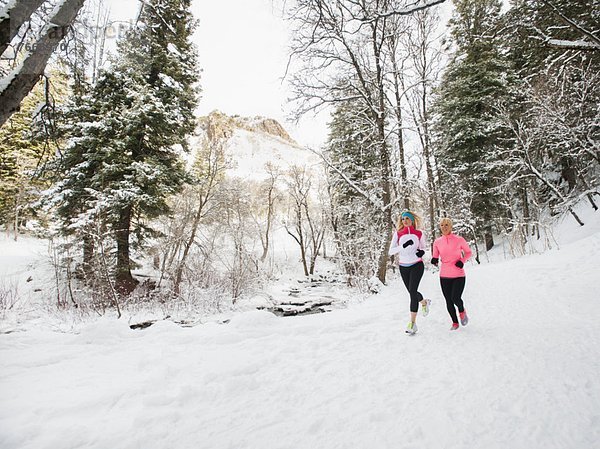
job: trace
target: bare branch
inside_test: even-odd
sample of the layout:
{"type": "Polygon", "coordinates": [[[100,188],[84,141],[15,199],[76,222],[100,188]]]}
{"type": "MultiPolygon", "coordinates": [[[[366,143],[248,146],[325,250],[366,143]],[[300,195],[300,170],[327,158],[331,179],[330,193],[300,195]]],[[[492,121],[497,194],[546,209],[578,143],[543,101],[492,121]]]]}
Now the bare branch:
{"type": "Polygon", "coordinates": [[[415,12],[426,9],[445,2],[447,0],[426,0],[422,1],[418,1],[414,4],[400,9],[396,9],[382,13],[379,13],[372,17],[363,17],[361,20],[366,23],[367,22],[372,22],[384,18],[395,16],[411,15],[415,12]]]}

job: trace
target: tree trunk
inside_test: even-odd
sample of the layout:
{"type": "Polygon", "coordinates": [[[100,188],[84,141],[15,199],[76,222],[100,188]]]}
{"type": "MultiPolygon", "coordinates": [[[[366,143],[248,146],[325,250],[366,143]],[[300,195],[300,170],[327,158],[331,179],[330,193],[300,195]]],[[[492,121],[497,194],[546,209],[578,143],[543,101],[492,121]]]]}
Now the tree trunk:
{"type": "Polygon", "coordinates": [[[314,274],[315,264],[316,266],[316,260],[318,256],[321,247],[323,243],[325,231],[321,229],[315,239],[314,231],[312,237],[313,242],[312,247],[312,252],[310,260],[310,267],[309,272],[311,275],[314,274]]]}
{"type": "Polygon", "coordinates": [[[33,51],[29,53],[20,66],[7,76],[10,81],[0,92],[0,127],[4,124],[13,113],[19,110],[22,100],[28,95],[43,73],[50,57],[69,30],[85,0],[66,0],[61,5],[56,13],[45,27],[40,37],[33,46],[33,51]]]}
{"type": "Polygon", "coordinates": [[[437,199],[437,191],[433,169],[431,162],[431,149],[428,123],[427,96],[426,86],[424,84],[421,100],[421,113],[423,121],[422,126],[418,130],[422,130],[423,153],[425,160],[429,194],[429,209],[430,225],[431,241],[434,242],[436,235],[436,229],[435,225],[436,219],[435,215],[436,203],[439,210],[439,203],[437,199]]]}
{"type": "Polygon", "coordinates": [[[486,251],[488,251],[492,249],[494,245],[494,241],[492,233],[490,231],[486,230],[484,234],[484,236],[486,251]]]}
{"type": "Polygon", "coordinates": [[[473,239],[475,251],[475,259],[478,264],[480,263],[480,259],[479,248],[477,242],[477,235],[474,228],[471,227],[470,230],[473,236],[473,239]]]}
{"type": "Polygon", "coordinates": [[[392,42],[390,45],[390,55],[393,71],[393,79],[395,99],[395,112],[398,130],[398,145],[400,170],[401,190],[405,209],[410,209],[409,187],[405,159],[405,150],[403,140],[403,117],[401,105],[401,99],[400,84],[399,80],[400,76],[399,70],[396,59],[395,44],[395,37],[391,38],[392,42]]]}
{"type": "Polygon", "coordinates": [[[522,199],[523,207],[523,216],[525,227],[525,235],[528,236],[529,234],[529,228],[531,220],[529,205],[529,201],[526,187],[523,187],[521,195],[522,199]]]}
{"type": "Polygon", "coordinates": [[[186,261],[195,238],[202,214],[203,209],[206,203],[202,197],[193,221],[192,228],[190,236],[184,244],[184,251],[181,259],[178,264],[176,271],[174,285],[174,292],[177,296],[180,292],[180,285],[182,277],[183,269],[185,265],[186,261]]]}
{"type": "Polygon", "coordinates": [[[14,241],[17,241],[19,232],[19,211],[21,204],[21,193],[23,189],[22,184],[19,180],[18,185],[18,191],[15,198],[14,219],[14,241]]]}
{"type": "Polygon", "coordinates": [[[116,232],[117,252],[117,260],[115,284],[115,288],[120,295],[127,296],[135,289],[137,282],[133,277],[131,273],[130,246],[129,238],[130,234],[130,229],[132,210],[132,206],[128,206],[121,210],[116,232]]]}
{"type": "Polygon", "coordinates": [[[94,243],[93,239],[91,235],[85,234],[83,238],[83,271],[86,279],[90,279],[92,274],[92,269],[93,265],[92,262],[94,254],[94,243]]]}
{"type": "MultiPolygon", "coordinates": [[[[373,112],[377,130],[380,149],[381,177],[381,183],[383,210],[386,237],[391,235],[393,225],[391,205],[391,167],[390,158],[386,141],[385,125],[386,119],[386,105],[385,107],[386,96],[384,90],[384,78],[381,57],[381,48],[379,42],[377,29],[378,25],[376,21],[372,25],[372,42],[375,59],[377,89],[376,108],[373,112]]],[[[378,271],[377,276],[380,281],[385,284],[387,270],[388,254],[390,239],[387,237],[382,247],[378,262],[378,271]]]]}
{"type": "Polygon", "coordinates": [[[269,240],[270,232],[272,224],[274,203],[273,193],[274,189],[274,182],[269,186],[268,195],[268,206],[267,221],[267,225],[265,233],[265,238],[263,248],[263,253],[259,261],[264,262],[268,254],[269,246],[269,240]]]}
{"type": "Polygon", "coordinates": [[[300,247],[301,255],[301,259],[305,276],[309,275],[308,265],[306,259],[307,255],[306,252],[306,248],[304,236],[302,228],[302,218],[301,213],[297,214],[298,224],[297,228],[298,236],[298,242],[300,247]]]}
{"type": "Polygon", "coordinates": [[[19,0],[8,11],[0,11],[4,14],[0,14],[3,18],[0,21],[0,56],[4,53],[13,39],[17,34],[22,25],[31,18],[32,13],[36,11],[44,2],[46,0],[19,0]]]}
{"type": "MultiPolygon", "coordinates": [[[[585,178],[581,173],[582,172],[578,172],[578,177],[580,180],[585,190],[588,191],[590,190],[589,186],[585,178]]],[[[594,210],[598,210],[598,207],[594,201],[593,197],[591,193],[587,193],[586,196],[588,199],[591,205],[594,210]]]]}
{"type": "Polygon", "coordinates": [[[300,241],[301,259],[305,276],[309,276],[309,270],[307,265],[306,256],[306,249],[305,249],[303,240],[301,237],[300,241]]]}

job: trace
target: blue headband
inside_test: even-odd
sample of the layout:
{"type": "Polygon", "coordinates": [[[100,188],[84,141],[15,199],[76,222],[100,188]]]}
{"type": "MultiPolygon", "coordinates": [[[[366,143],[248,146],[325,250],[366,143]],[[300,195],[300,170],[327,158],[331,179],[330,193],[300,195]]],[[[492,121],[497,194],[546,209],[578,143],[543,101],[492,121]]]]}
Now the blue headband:
{"type": "Polygon", "coordinates": [[[410,218],[413,223],[415,222],[415,218],[414,215],[409,212],[404,212],[401,214],[401,218],[405,218],[406,217],[410,218]]]}

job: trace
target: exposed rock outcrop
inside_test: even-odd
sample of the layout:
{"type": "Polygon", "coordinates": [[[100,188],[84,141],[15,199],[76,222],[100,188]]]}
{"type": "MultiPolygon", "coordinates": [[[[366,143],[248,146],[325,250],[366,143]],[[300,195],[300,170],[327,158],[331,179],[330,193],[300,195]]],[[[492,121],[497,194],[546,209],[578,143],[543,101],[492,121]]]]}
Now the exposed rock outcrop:
{"type": "Polygon", "coordinates": [[[206,133],[209,140],[213,141],[219,139],[227,139],[231,137],[236,129],[242,129],[253,132],[258,132],[277,137],[290,144],[296,146],[297,144],[279,122],[273,119],[259,116],[252,117],[230,116],[215,110],[208,115],[199,118],[199,125],[206,133]]]}

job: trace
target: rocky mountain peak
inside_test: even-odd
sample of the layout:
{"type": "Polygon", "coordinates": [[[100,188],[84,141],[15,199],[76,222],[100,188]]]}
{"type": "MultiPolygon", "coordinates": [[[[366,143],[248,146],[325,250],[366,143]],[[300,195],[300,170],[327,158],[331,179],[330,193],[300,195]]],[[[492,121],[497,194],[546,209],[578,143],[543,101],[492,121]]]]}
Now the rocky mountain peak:
{"type": "Polygon", "coordinates": [[[267,135],[276,137],[292,145],[296,146],[297,144],[290,136],[283,126],[276,120],[259,116],[252,117],[230,116],[216,110],[207,115],[199,118],[199,125],[206,133],[209,140],[225,139],[226,140],[230,138],[236,129],[242,129],[248,131],[267,134],[267,135]]]}

